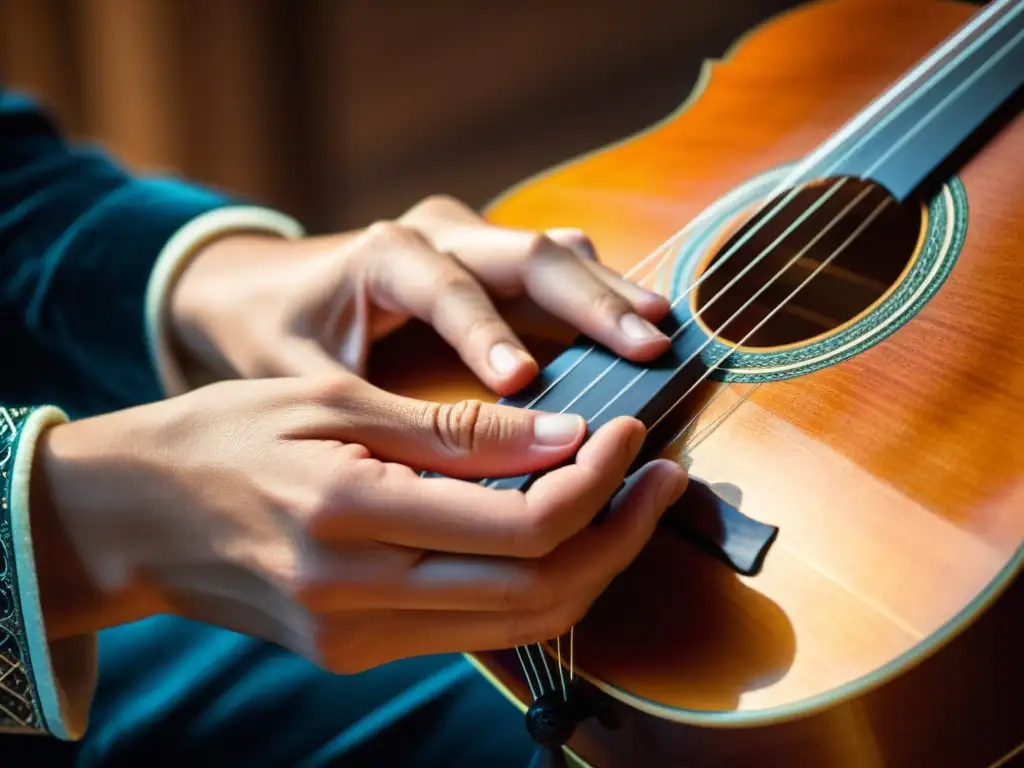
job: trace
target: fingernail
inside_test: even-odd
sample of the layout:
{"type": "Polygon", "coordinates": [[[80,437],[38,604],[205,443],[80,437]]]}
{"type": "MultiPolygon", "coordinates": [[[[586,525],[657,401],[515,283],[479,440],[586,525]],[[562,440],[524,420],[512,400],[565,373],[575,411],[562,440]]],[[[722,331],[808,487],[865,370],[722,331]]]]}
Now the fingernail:
{"type": "Polygon", "coordinates": [[[684,472],[675,471],[671,477],[664,482],[659,491],[658,498],[658,506],[663,510],[676,502],[683,495],[688,483],[688,477],[684,472]]]}
{"type": "Polygon", "coordinates": [[[580,433],[583,421],[581,417],[570,414],[544,414],[538,416],[534,421],[534,434],[536,443],[550,447],[563,446],[574,442],[580,433]]]}
{"type": "Polygon", "coordinates": [[[663,334],[652,324],[638,315],[630,313],[622,316],[619,322],[620,327],[625,335],[631,339],[639,341],[648,341],[663,338],[663,334]]]}
{"type": "Polygon", "coordinates": [[[489,353],[489,364],[496,373],[503,376],[511,374],[518,370],[525,360],[525,354],[507,342],[500,342],[492,347],[489,353]]]}

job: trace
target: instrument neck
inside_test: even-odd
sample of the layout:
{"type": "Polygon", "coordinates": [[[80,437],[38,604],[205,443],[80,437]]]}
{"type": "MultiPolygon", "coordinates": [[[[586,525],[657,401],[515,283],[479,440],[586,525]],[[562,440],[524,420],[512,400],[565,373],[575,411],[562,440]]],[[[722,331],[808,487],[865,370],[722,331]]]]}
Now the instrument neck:
{"type": "Polygon", "coordinates": [[[880,183],[899,201],[905,200],[983,124],[1007,103],[1015,104],[1024,83],[1024,0],[997,0],[980,11],[837,132],[801,164],[793,185],[824,177],[849,176],[880,183]]]}

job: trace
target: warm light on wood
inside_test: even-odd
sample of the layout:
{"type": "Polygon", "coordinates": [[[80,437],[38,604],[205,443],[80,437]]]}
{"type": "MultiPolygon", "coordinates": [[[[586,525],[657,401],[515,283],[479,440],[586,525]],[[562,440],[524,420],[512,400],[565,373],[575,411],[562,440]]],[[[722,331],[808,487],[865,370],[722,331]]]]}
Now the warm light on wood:
{"type": "MultiPolygon", "coordinates": [[[[1022,664],[1007,650],[1024,648],[1024,622],[986,619],[986,613],[1013,618],[1021,590],[1011,584],[1024,539],[1024,120],[1018,115],[958,173],[968,196],[967,233],[953,273],[906,327],[854,358],[794,380],[764,384],[688,456],[692,475],[729,486],[746,514],[781,527],[761,575],[743,579],[669,534],[660,534],[630,572],[612,587],[576,632],[576,664],[585,676],[630,705],[658,716],[635,720],[619,735],[588,727],[572,744],[595,765],[629,764],[627,742],[670,765],[988,765],[1024,738],[1021,704],[1002,699],[1022,683],[1022,664]],[[1006,706],[1017,710],[1016,727],[1008,725],[1006,706]]],[[[494,222],[524,227],[579,226],[592,236],[604,261],[624,272],[694,216],[749,178],[809,153],[965,21],[976,8],[945,2],[839,0],[808,5],[755,29],[722,61],[709,66],[701,87],[683,109],[649,131],[524,183],[495,203],[488,213],[494,222]]],[[[443,350],[405,347],[411,337],[401,336],[380,352],[380,383],[418,397],[494,399],[443,350]]],[[[490,673],[521,698],[526,692],[499,654],[477,656],[490,673]]],[[[747,388],[738,384],[701,417],[707,425],[747,388]]]]}

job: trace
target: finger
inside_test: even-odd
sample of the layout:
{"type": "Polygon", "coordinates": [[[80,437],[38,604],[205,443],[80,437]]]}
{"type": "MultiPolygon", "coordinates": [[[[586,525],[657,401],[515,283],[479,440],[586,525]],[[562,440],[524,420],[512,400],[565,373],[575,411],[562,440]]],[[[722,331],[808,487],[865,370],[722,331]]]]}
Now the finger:
{"type": "MultiPolygon", "coordinates": [[[[481,591],[472,583],[478,576],[495,576],[457,566],[470,564],[466,560],[449,562],[455,569],[440,580],[450,582],[452,574],[458,576],[455,585],[445,592],[417,587],[415,570],[400,600],[408,600],[409,609],[345,611],[328,620],[327,655],[342,653],[336,663],[346,665],[351,661],[353,644],[362,650],[360,664],[369,667],[408,656],[440,653],[494,650],[545,642],[560,636],[579,623],[607,585],[635,559],[654,532],[661,515],[686,488],[686,474],[673,462],[661,461],[648,466],[640,480],[625,495],[608,522],[587,531],[551,557],[551,573],[570,577],[576,568],[593,563],[585,578],[577,575],[578,585],[559,591],[527,574],[522,587],[514,580],[524,577],[521,564],[490,583],[489,598],[480,599],[481,591]],[[434,609],[432,605],[445,605],[444,594],[455,607],[434,609]],[[466,599],[480,604],[481,610],[474,610],[466,599]],[[370,643],[360,642],[360,637],[374,640],[370,643]]],[[[439,562],[425,567],[438,569],[439,562]]]]}
{"type": "MultiPolygon", "coordinates": [[[[584,617],[589,605],[567,606],[557,613],[511,615],[497,612],[401,611],[364,611],[338,613],[325,618],[322,625],[318,661],[326,668],[337,673],[354,674],[397,660],[433,654],[477,652],[506,649],[546,641],[564,634],[584,617]]],[[[551,668],[552,679],[548,678],[543,659],[534,658],[545,689],[559,679],[557,669],[551,668]]]]}
{"type": "Polygon", "coordinates": [[[618,574],[628,567],[650,539],[664,511],[681,496],[687,485],[686,471],[672,461],[658,460],[645,466],[630,478],[627,488],[617,495],[607,519],[599,525],[587,527],[546,557],[536,561],[508,558],[471,557],[432,552],[415,561],[407,571],[396,572],[393,579],[335,593],[331,599],[329,586],[324,590],[326,610],[344,610],[382,608],[414,610],[495,611],[541,613],[555,611],[565,606],[592,602],[618,574]]]}
{"type": "Polygon", "coordinates": [[[656,292],[648,290],[604,265],[600,263],[596,251],[591,240],[582,230],[573,228],[554,228],[546,230],[546,234],[555,242],[570,249],[597,278],[629,301],[641,316],[652,321],[660,320],[670,309],[668,300],[656,292]]]}
{"type": "Polygon", "coordinates": [[[406,312],[432,325],[488,387],[499,394],[511,394],[529,382],[539,370],[537,363],[498,312],[485,290],[469,272],[450,256],[434,250],[423,237],[398,225],[388,224],[372,229],[368,236],[377,240],[372,249],[380,255],[367,261],[368,283],[371,295],[383,307],[406,312]]]}
{"type": "MultiPolygon", "coordinates": [[[[664,512],[681,498],[688,485],[688,475],[683,467],[671,460],[660,459],[649,463],[634,475],[627,487],[617,497],[608,517],[598,525],[588,528],[567,542],[554,553],[547,574],[549,583],[544,586],[558,598],[557,584],[565,582],[576,592],[592,601],[604,591],[610,582],[632,564],[652,537],[664,512]]],[[[550,600],[541,606],[546,609],[558,604],[550,600]]]]}
{"type": "Polygon", "coordinates": [[[632,360],[645,361],[656,358],[667,350],[670,342],[651,322],[641,316],[632,304],[595,275],[584,261],[577,258],[570,250],[545,239],[538,244],[538,250],[529,261],[524,278],[527,293],[539,306],[569,322],[585,334],[608,347],[617,353],[632,360]]]}
{"type": "Polygon", "coordinates": [[[292,433],[296,437],[358,443],[365,446],[379,460],[442,473],[451,477],[472,478],[514,476],[555,466],[569,459],[580,446],[586,436],[586,424],[581,417],[571,414],[551,413],[467,400],[454,403],[436,403],[400,396],[383,390],[352,376],[332,378],[316,385],[314,396],[320,407],[311,413],[310,423],[292,433]]]}
{"type": "Polygon", "coordinates": [[[660,320],[670,311],[671,305],[668,299],[660,294],[650,291],[622,276],[610,268],[595,261],[582,262],[597,278],[610,288],[626,298],[642,317],[652,321],[660,320]]]}
{"type": "Polygon", "coordinates": [[[528,297],[524,296],[501,304],[502,315],[520,336],[557,342],[563,347],[573,342],[579,335],[579,331],[569,323],[541,308],[528,297]]]}
{"type": "Polygon", "coordinates": [[[668,303],[663,297],[619,276],[612,270],[599,264],[593,244],[582,230],[571,228],[553,228],[540,235],[533,231],[495,226],[469,212],[458,215],[448,210],[449,206],[440,205],[435,213],[429,205],[425,210],[432,212],[428,215],[419,212],[405,220],[424,234],[437,249],[452,253],[494,293],[511,298],[524,291],[526,267],[530,259],[540,254],[553,243],[573,255],[602,282],[629,302],[642,317],[652,321],[660,319],[669,310],[668,303]]]}
{"type": "Polygon", "coordinates": [[[639,361],[651,360],[666,351],[669,341],[649,322],[660,318],[670,309],[664,299],[614,275],[611,271],[597,264],[590,241],[581,231],[564,228],[554,229],[543,235],[528,231],[494,226],[480,219],[474,221],[445,214],[448,206],[440,205],[436,214],[428,204],[421,212],[406,217],[436,248],[451,252],[494,293],[512,298],[524,290],[541,307],[625,357],[639,361]],[[438,226],[438,222],[448,222],[448,227],[438,226]]]}
{"type": "Polygon", "coordinates": [[[363,538],[406,547],[458,553],[534,558],[542,557],[590,523],[615,492],[643,443],[644,426],[634,419],[619,418],[599,430],[581,448],[574,463],[552,471],[538,479],[527,492],[491,489],[474,483],[447,478],[421,478],[406,468],[393,464],[373,468],[365,473],[347,472],[332,498],[332,512],[321,524],[322,537],[363,538]]]}

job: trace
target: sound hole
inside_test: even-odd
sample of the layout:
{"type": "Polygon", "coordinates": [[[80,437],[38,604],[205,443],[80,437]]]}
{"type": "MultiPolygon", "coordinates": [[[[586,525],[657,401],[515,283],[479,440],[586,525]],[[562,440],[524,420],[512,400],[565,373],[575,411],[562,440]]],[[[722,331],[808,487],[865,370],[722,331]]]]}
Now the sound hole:
{"type": "Polygon", "coordinates": [[[780,194],[728,238],[706,265],[695,299],[701,322],[727,344],[741,342],[743,348],[767,348],[799,343],[826,334],[864,314],[892,288],[915,254],[924,223],[921,207],[914,203],[898,204],[881,186],[855,179],[827,179],[806,186],[785,203],[790,191],[780,194]],[[865,221],[879,206],[888,203],[865,228],[865,221]],[[787,298],[816,271],[820,270],[791,298],[787,298]]]}

